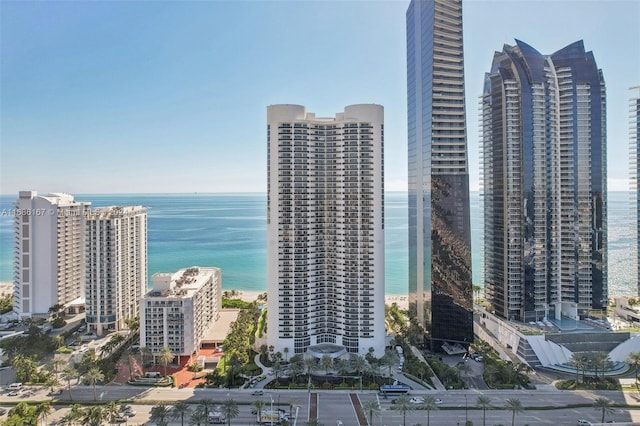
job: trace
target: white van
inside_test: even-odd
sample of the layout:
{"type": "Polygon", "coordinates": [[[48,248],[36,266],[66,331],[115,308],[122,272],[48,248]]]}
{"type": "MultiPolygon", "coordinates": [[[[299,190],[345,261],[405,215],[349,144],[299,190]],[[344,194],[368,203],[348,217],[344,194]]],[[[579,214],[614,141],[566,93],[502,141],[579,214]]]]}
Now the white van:
{"type": "Polygon", "coordinates": [[[9,390],[18,390],[22,388],[23,386],[23,384],[19,382],[15,382],[17,383],[11,383],[8,387],[9,390]]]}

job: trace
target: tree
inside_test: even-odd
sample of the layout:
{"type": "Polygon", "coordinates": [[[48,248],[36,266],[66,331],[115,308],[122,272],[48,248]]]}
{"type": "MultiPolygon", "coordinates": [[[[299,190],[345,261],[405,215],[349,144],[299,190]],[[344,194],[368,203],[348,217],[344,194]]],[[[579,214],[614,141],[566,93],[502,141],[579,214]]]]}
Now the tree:
{"type": "Polygon", "coordinates": [[[93,391],[94,401],[98,400],[97,399],[96,388],[96,384],[103,381],[105,377],[101,370],[96,367],[91,367],[85,374],[85,379],[93,386],[93,391]]]}
{"type": "Polygon", "coordinates": [[[625,361],[628,365],[634,367],[635,371],[634,373],[636,389],[640,392],[640,389],[638,381],[639,378],[638,375],[640,367],[640,352],[630,352],[627,357],[625,361]]]}
{"type": "Polygon", "coordinates": [[[38,367],[37,363],[33,358],[20,354],[18,354],[12,359],[11,364],[15,371],[17,381],[22,382],[35,382],[38,374],[38,367]]]}
{"type": "Polygon", "coordinates": [[[255,407],[257,416],[257,418],[261,418],[263,409],[266,405],[266,403],[264,400],[258,399],[254,401],[253,400],[252,406],[255,407]]]}
{"type": "Polygon", "coordinates": [[[477,399],[476,406],[483,410],[483,426],[487,425],[486,424],[486,410],[492,408],[492,401],[490,397],[484,395],[480,395],[477,399]]]}
{"type": "Polygon", "coordinates": [[[6,422],[4,422],[5,425],[18,426],[36,426],[38,418],[36,411],[36,407],[30,405],[24,402],[19,402],[16,406],[9,410],[8,414],[8,418],[6,422]]]}
{"type": "Polygon", "coordinates": [[[118,405],[116,401],[110,401],[105,407],[106,416],[109,421],[109,423],[115,423],[118,416],[119,416],[119,412],[118,405]]]}
{"type": "Polygon", "coordinates": [[[189,424],[195,426],[200,426],[201,424],[205,424],[206,426],[208,419],[208,414],[197,410],[191,414],[189,424]]]}
{"type": "Polygon", "coordinates": [[[369,425],[373,425],[373,417],[379,415],[380,411],[380,408],[377,401],[375,400],[367,400],[362,404],[362,408],[365,414],[368,418],[369,425]]]}
{"type": "Polygon", "coordinates": [[[105,410],[100,406],[93,406],[87,408],[83,411],[82,422],[91,426],[101,426],[107,416],[105,410]]]}
{"type": "Polygon", "coordinates": [[[292,421],[293,417],[293,409],[297,407],[299,407],[298,401],[296,399],[290,398],[287,403],[289,407],[289,421],[292,421]]]}
{"type": "Polygon", "coordinates": [[[184,418],[185,414],[189,414],[190,412],[190,405],[184,402],[177,402],[173,407],[172,415],[172,419],[176,419],[174,420],[180,419],[181,423],[181,426],[184,426],[184,418]]]}
{"type": "Polygon", "coordinates": [[[49,414],[53,411],[53,408],[50,401],[45,401],[40,403],[36,406],[35,413],[36,419],[38,420],[42,419],[42,420],[46,425],[46,419],[49,414]]]}
{"type": "Polygon", "coordinates": [[[201,400],[200,400],[196,409],[196,412],[203,413],[205,416],[205,420],[208,416],[208,414],[211,408],[215,406],[213,400],[209,399],[203,399],[201,400]]]}
{"type": "Polygon", "coordinates": [[[605,414],[610,414],[615,411],[612,405],[612,401],[603,397],[599,397],[594,400],[593,407],[596,411],[601,409],[602,416],[601,423],[604,423],[605,419],[605,414]]]}
{"type": "Polygon", "coordinates": [[[325,426],[321,423],[316,419],[309,419],[309,420],[306,425],[307,426],[325,426]]]}
{"type": "Polygon", "coordinates": [[[333,360],[330,355],[326,354],[320,359],[320,363],[325,372],[325,376],[328,372],[330,368],[331,369],[333,365],[333,360]]]}
{"type": "Polygon", "coordinates": [[[164,367],[164,375],[166,378],[167,374],[167,367],[170,362],[174,359],[174,355],[169,348],[165,347],[163,347],[160,352],[158,356],[160,361],[164,367]]]}
{"type": "Polygon", "coordinates": [[[77,377],[77,372],[74,368],[70,367],[66,367],[62,372],[62,378],[67,381],[68,390],[69,394],[69,399],[72,401],[71,381],[73,378],[77,377]]]}
{"type": "Polygon", "coordinates": [[[160,405],[153,406],[150,411],[150,420],[155,423],[159,426],[165,426],[168,424],[165,418],[171,415],[170,409],[164,404],[158,404],[160,405]]]}
{"type": "Polygon", "coordinates": [[[421,407],[427,411],[427,426],[431,425],[430,424],[430,411],[434,410],[438,410],[437,402],[435,397],[431,395],[428,395],[423,398],[423,402],[421,406],[421,407]]]}
{"type": "Polygon", "coordinates": [[[515,417],[517,413],[520,413],[524,411],[524,409],[522,403],[519,399],[514,398],[510,398],[505,400],[505,409],[512,412],[512,426],[515,425],[515,417]]]}
{"type": "Polygon", "coordinates": [[[231,424],[231,419],[232,419],[238,416],[240,411],[237,404],[234,400],[230,398],[224,401],[221,405],[221,411],[225,416],[227,420],[227,425],[230,426],[231,424]]]}
{"type": "Polygon", "coordinates": [[[472,371],[472,370],[471,366],[466,363],[458,363],[460,364],[456,364],[455,368],[460,378],[464,381],[464,378],[468,377],[468,376],[472,371]]]}
{"type": "Polygon", "coordinates": [[[317,367],[317,360],[313,357],[309,357],[304,359],[304,366],[307,372],[308,380],[308,384],[307,386],[309,390],[311,386],[311,374],[317,367]]]}
{"type": "Polygon", "coordinates": [[[583,373],[584,378],[584,371],[587,366],[587,358],[585,354],[577,352],[573,353],[571,357],[567,363],[567,365],[576,369],[576,388],[579,383],[579,373],[582,369],[583,373]]]}
{"type": "Polygon", "coordinates": [[[402,411],[403,417],[403,426],[406,426],[406,413],[408,412],[412,412],[414,409],[409,397],[405,395],[402,395],[396,399],[396,409],[402,411]]]}
{"type": "Polygon", "coordinates": [[[128,329],[132,332],[134,332],[138,330],[140,325],[139,317],[133,317],[131,318],[125,318],[124,322],[128,329]]]}

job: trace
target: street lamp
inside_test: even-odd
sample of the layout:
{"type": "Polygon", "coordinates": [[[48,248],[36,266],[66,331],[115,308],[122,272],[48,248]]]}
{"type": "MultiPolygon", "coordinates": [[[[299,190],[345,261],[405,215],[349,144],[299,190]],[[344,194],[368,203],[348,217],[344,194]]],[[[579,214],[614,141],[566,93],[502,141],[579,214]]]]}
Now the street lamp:
{"type": "Polygon", "coordinates": [[[273,401],[274,403],[273,397],[274,396],[270,395],[271,403],[271,410],[270,417],[271,421],[271,426],[273,426],[273,401]]]}
{"type": "Polygon", "coordinates": [[[465,393],[465,426],[467,426],[468,422],[468,403],[467,396],[465,393]]]}

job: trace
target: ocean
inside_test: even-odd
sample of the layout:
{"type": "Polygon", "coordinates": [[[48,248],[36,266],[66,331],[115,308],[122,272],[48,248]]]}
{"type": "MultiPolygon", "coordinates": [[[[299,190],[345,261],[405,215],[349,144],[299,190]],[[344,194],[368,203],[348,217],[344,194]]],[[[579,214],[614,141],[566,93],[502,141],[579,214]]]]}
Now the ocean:
{"type": "MultiPolygon", "coordinates": [[[[266,194],[146,194],[106,195],[76,195],[75,200],[90,201],[93,207],[116,205],[142,205],[148,207],[148,257],[149,279],[154,272],[171,272],[192,265],[222,267],[223,288],[249,291],[266,291],[266,194]]],[[[610,192],[609,197],[609,283],[610,295],[635,292],[631,271],[635,269],[630,251],[632,242],[629,196],[627,192],[610,192]]],[[[407,291],[407,194],[402,192],[387,192],[385,196],[385,289],[387,295],[405,295],[407,291]]],[[[2,195],[0,199],[0,258],[0,282],[12,282],[13,217],[6,213],[15,201],[16,195],[2,195]]],[[[471,192],[472,261],[473,281],[477,285],[482,283],[482,216],[479,192],[471,192]]]]}

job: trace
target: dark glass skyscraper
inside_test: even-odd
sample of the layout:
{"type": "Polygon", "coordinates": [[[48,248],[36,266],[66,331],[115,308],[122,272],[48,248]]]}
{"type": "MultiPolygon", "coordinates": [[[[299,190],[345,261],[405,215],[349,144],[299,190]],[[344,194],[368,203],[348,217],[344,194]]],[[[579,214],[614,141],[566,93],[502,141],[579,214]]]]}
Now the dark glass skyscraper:
{"type": "Polygon", "coordinates": [[[406,14],[407,32],[408,159],[409,227],[409,292],[410,310],[425,327],[432,349],[437,350],[446,342],[470,343],[473,339],[471,255],[470,244],[469,186],[466,138],[462,20],[462,0],[412,0],[406,14]]]}
{"type": "Polygon", "coordinates": [[[590,309],[606,309],[607,300],[606,156],[605,87],[602,72],[598,69],[592,52],[585,52],[583,41],[578,41],[550,55],[543,55],[525,43],[517,40],[515,46],[504,46],[503,52],[495,52],[491,72],[486,75],[484,93],[481,102],[484,214],[485,284],[486,298],[500,316],[523,321],[565,317],[576,318],[586,315],[590,309]]]}

